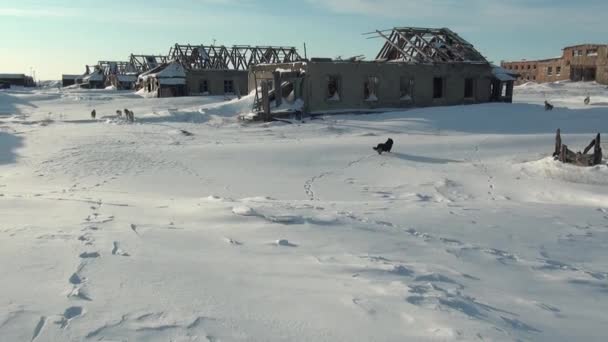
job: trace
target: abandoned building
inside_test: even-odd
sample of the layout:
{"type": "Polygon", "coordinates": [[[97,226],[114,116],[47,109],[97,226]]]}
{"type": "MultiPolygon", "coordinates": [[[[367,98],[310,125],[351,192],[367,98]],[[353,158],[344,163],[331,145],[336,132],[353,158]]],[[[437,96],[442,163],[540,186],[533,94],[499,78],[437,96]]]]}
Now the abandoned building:
{"type": "Polygon", "coordinates": [[[163,77],[157,77],[159,71],[155,69],[147,74],[142,74],[139,80],[147,79],[145,86],[141,85],[146,91],[150,90],[161,96],[190,96],[213,95],[243,95],[249,93],[248,75],[250,66],[262,63],[287,63],[299,61],[301,58],[294,47],[252,46],[234,46],[230,47],[209,45],[184,45],[176,44],[170,51],[168,58],[171,62],[165,62],[163,70],[168,69],[181,74],[167,83],[164,87],[160,81],[163,77]],[[177,78],[181,78],[182,69],[185,74],[185,85],[177,84],[177,78]],[[175,66],[168,68],[176,62],[183,67],[179,71],[175,66]],[[154,79],[158,81],[157,88],[154,87],[154,79]]]}
{"type": "Polygon", "coordinates": [[[93,66],[93,70],[91,72],[91,67],[87,65],[86,67],[86,71],[84,75],[82,75],[82,81],[78,82],[81,88],[92,89],[105,89],[105,76],[102,70],[99,65],[93,66]]]}
{"type": "Polygon", "coordinates": [[[295,110],[307,113],[371,112],[394,108],[471,104],[495,101],[511,102],[514,79],[508,70],[492,66],[472,45],[449,29],[395,28],[391,30],[373,32],[373,38],[381,38],[386,41],[374,61],[365,61],[355,58],[348,60],[338,60],[314,58],[307,62],[263,64],[252,66],[248,86],[256,91],[255,111],[267,115],[273,112],[295,110]]]}
{"type": "Polygon", "coordinates": [[[538,60],[506,61],[501,62],[502,67],[519,75],[516,84],[521,84],[529,82],[545,83],[559,81],[596,81],[601,84],[608,84],[608,45],[588,44],[570,46],[563,49],[562,57],[538,60]]]}
{"type": "Polygon", "coordinates": [[[62,77],[62,86],[65,87],[71,86],[77,84],[79,80],[83,79],[83,75],[65,74],[63,74],[62,77]]]}
{"type": "Polygon", "coordinates": [[[152,94],[156,97],[163,97],[186,96],[186,71],[180,63],[174,61],[169,63],[163,63],[155,68],[141,74],[138,78],[138,87],[148,93],[152,94]]]}
{"type": "Polygon", "coordinates": [[[131,62],[117,61],[99,61],[97,66],[102,70],[104,77],[104,82],[105,86],[112,86],[118,89],[122,89],[127,90],[134,89],[137,81],[138,71],[136,67],[131,62]]]}
{"type": "Polygon", "coordinates": [[[36,85],[32,77],[28,76],[24,74],[0,74],[0,85],[2,85],[2,88],[9,88],[13,86],[32,87],[36,85]]]}
{"type": "Polygon", "coordinates": [[[129,62],[131,66],[135,69],[136,73],[139,74],[146,72],[155,68],[162,64],[169,62],[168,57],[163,55],[147,55],[139,54],[141,55],[131,54],[129,58],[129,62]]]}

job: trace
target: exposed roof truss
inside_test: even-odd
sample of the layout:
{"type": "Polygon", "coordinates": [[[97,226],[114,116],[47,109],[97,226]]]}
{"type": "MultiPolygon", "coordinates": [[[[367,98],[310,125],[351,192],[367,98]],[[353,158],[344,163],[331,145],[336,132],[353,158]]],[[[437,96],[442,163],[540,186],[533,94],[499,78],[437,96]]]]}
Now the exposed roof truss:
{"type": "Polygon", "coordinates": [[[137,73],[142,73],[150,70],[155,68],[164,63],[168,63],[168,57],[160,55],[139,55],[131,54],[129,62],[137,73]]]}
{"type": "Polygon", "coordinates": [[[488,63],[484,56],[477,51],[474,46],[449,29],[445,28],[438,29],[405,27],[397,27],[390,30],[378,31],[366,34],[373,38],[382,38],[386,41],[376,58],[378,60],[395,61],[399,61],[411,63],[488,63]]]}
{"type": "Polygon", "coordinates": [[[248,70],[249,66],[258,64],[289,63],[296,62],[302,60],[295,47],[252,46],[234,46],[230,47],[210,45],[211,46],[199,45],[183,45],[177,44],[170,49],[169,58],[177,61],[182,64],[185,68],[192,70],[248,70]]]}

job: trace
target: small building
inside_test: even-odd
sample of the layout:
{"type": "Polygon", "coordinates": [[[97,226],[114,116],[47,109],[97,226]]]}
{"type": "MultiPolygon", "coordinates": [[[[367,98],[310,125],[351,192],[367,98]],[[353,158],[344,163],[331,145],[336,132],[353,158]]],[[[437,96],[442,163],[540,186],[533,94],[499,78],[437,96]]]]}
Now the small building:
{"type": "Polygon", "coordinates": [[[216,95],[214,96],[234,95],[239,96],[250,92],[248,80],[249,74],[248,70],[250,66],[262,63],[287,63],[302,60],[294,47],[260,46],[236,45],[231,47],[210,45],[183,45],[177,44],[169,51],[169,58],[181,64],[186,72],[186,86],[184,95],[193,96],[216,95]]]}
{"type": "Polygon", "coordinates": [[[522,84],[528,82],[544,83],[569,80],[574,82],[583,81],[595,81],[599,83],[608,85],[608,45],[592,44],[584,44],[566,47],[562,51],[562,55],[558,57],[538,60],[504,61],[501,64],[502,67],[512,72],[519,74],[516,84],[522,84]]]}
{"type": "Polygon", "coordinates": [[[81,88],[92,89],[105,89],[105,77],[100,69],[96,69],[92,72],[84,75],[82,79],[82,83],[80,84],[81,88]]]}
{"type": "Polygon", "coordinates": [[[63,87],[67,87],[72,85],[77,84],[77,80],[82,79],[83,75],[64,74],[62,76],[62,85],[63,87]]]}
{"type": "Polygon", "coordinates": [[[5,74],[0,74],[0,82],[3,86],[3,88],[9,88],[13,86],[30,87],[34,87],[35,85],[33,78],[24,74],[11,74],[7,73],[5,74]]]}
{"type": "Polygon", "coordinates": [[[512,97],[513,79],[502,73],[495,73],[490,63],[469,43],[449,29],[396,28],[386,31],[376,31],[374,37],[384,38],[385,43],[374,61],[365,61],[355,58],[348,60],[338,60],[315,58],[305,62],[252,65],[249,80],[249,87],[256,90],[255,111],[269,115],[269,111],[296,110],[311,114],[321,113],[364,112],[384,111],[390,108],[399,108],[471,104],[495,101],[509,101],[512,97]]]}
{"type": "Polygon", "coordinates": [[[142,74],[138,78],[138,88],[156,97],[165,97],[186,96],[186,71],[182,65],[174,61],[169,63],[164,63],[142,74]]]}

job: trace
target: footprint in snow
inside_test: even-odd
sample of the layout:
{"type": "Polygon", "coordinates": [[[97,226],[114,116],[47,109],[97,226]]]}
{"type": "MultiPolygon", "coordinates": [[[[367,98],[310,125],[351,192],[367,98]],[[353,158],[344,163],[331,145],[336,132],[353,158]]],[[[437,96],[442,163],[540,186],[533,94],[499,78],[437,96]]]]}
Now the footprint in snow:
{"type": "Polygon", "coordinates": [[[60,324],[62,329],[66,327],[69,323],[69,322],[78,317],[83,315],[84,314],[84,310],[82,307],[78,306],[74,306],[66,309],[63,314],[61,318],[57,323],[60,324]]]}
{"type": "Polygon", "coordinates": [[[235,246],[242,246],[243,244],[242,242],[229,238],[225,238],[224,240],[228,243],[235,246]]]}
{"type": "Polygon", "coordinates": [[[128,257],[130,254],[124,251],[119,247],[119,243],[115,241],[113,244],[112,254],[115,255],[128,257]]]}
{"type": "Polygon", "coordinates": [[[281,247],[298,247],[298,245],[290,242],[288,240],[284,239],[281,239],[274,242],[274,245],[281,247]]]}
{"type": "Polygon", "coordinates": [[[97,252],[84,252],[80,254],[79,257],[85,259],[92,258],[96,258],[100,257],[100,254],[97,252]]]}

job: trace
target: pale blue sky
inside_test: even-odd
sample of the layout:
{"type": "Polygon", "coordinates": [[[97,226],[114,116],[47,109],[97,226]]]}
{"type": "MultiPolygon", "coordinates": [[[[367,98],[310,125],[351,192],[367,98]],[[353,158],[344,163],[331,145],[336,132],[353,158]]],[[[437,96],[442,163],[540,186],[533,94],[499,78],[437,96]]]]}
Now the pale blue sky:
{"type": "Polygon", "coordinates": [[[40,79],[58,79],[62,73],[82,73],[86,64],[92,64],[100,60],[125,60],[130,53],[165,54],[174,43],[209,44],[215,39],[218,44],[293,45],[299,48],[306,42],[309,56],[328,57],[362,55],[373,58],[382,44],[381,40],[366,40],[362,33],[397,26],[450,27],[472,43],[490,60],[555,57],[561,53],[560,49],[566,45],[589,42],[608,43],[608,0],[425,0],[246,0],[0,0],[0,72],[28,72],[32,66],[40,79]]]}

